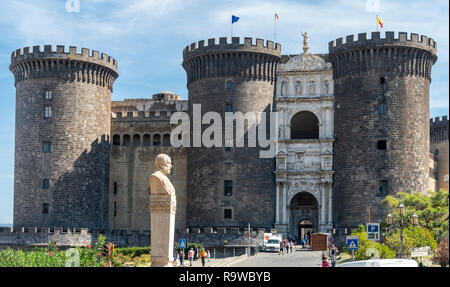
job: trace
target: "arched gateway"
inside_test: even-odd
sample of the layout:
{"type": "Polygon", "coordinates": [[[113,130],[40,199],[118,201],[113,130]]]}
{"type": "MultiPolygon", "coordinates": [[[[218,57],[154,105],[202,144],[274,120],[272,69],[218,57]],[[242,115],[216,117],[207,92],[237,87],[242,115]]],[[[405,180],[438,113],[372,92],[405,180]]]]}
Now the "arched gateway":
{"type": "Polygon", "coordinates": [[[330,64],[320,57],[309,52],[309,47],[305,47],[304,53],[289,58],[287,62],[280,65],[278,72],[277,87],[283,86],[284,90],[277,88],[275,100],[278,117],[278,136],[276,160],[275,222],[274,226],[277,231],[297,238],[303,232],[331,232],[333,228],[333,159],[334,121],[333,70],[330,64]]]}
{"type": "Polygon", "coordinates": [[[300,192],[295,195],[290,202],[289,207],[289,216],[290,216],[288,233],[292,236],[298,237],[300,240],[304,234],[309,232],[312,233],[318,232],[319,222],[319,204],[315,196],[310,193],[306,192],[300,192]]]}

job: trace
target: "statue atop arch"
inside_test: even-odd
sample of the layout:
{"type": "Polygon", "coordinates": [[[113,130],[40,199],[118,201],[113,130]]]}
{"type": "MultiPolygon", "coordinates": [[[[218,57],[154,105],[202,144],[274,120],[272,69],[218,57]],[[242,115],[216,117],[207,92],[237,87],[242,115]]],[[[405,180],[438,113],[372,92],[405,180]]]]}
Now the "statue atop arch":
{"type": "Polygon", "coordinates": [[[303,48],[304,54],[308,54],[310,53],[309,42],[309,34],[306,32],[305,32],[300,35],[302,35],[304,39],[303,44],[303,48]]]}

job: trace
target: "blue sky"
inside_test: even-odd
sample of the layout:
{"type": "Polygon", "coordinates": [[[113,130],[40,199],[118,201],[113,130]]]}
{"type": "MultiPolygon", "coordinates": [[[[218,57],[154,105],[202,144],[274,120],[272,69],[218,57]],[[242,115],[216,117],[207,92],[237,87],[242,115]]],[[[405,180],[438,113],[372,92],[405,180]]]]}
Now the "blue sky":
{"type": "Polygon", "coordinates": [[[307,31],[310,35],[310,45],[313,53],[327,53],[328,42],[347,35],[377,30],[375,14],[379,14],[385,25],[385,31],[410,32],[427,35],[437,41],[439,59],[433,70],[433,81],[431,87],[431,117],[449,115],[449,0],[421,0],[395,1],[379,0],[379,7],[367,8],[367,0],[279,1],[258,0],[246,1],[241,0],[219,1],[191,0],[80,0],[80,13],[68,13],[65,8],[66,0],[1,0],[0,21],[0,117],[0,163],[0,223],[12,223],[13,203],[15,98],[14,80],[9,68],[11,52],[18,48],[46,44],[85,47],[107,53],[118,60],[120,78],[116,81],[113,100],[121,100],[127,98],[146,98],[158,92],[168,90],[187,98],[186,80],[185,73],[181,66],[183,48],[192,42],[215,37],[230,36],[231,14],[240,16],[240,22],[233,24],[233,36],[258,38],[274,40],[274,26],[273,22],[275,11],[280,15],[277,24],[277,42],[282,43],[282,54],[301,53],[302,43],[301,32],[307,31]]]}

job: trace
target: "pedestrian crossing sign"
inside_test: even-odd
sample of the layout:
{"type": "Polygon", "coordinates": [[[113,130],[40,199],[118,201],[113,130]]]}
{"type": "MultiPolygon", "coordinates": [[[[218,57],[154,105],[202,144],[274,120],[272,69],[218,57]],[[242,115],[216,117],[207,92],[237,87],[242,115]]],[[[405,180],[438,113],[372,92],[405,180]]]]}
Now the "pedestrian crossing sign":
{"type": "Polygon", "coordinates": [[[185,238],[181,238],[179,244],[179,248],[182,249],[186,248],[186,240],[185,238]]]}
{"type": "Polygon", "coordinates": [[[346,240],[347,246],[347,250],[358,250],[359,246],[359,237],[357,236],[347,236],[346,240]]]}

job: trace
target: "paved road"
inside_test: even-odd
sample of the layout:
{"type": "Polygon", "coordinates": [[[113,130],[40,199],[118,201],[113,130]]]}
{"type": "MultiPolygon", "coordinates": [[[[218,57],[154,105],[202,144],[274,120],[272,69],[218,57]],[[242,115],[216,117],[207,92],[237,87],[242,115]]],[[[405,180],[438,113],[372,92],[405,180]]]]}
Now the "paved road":
{"type": "Polygon", "coordinates": [[[299,249],[292,253],[281,255],[274,253],[268,253],[262,252],[258,254],[233,265],[230,267],[321,267],[321,259],[322,251],[312,251],[305,249],[299,249]]]}

